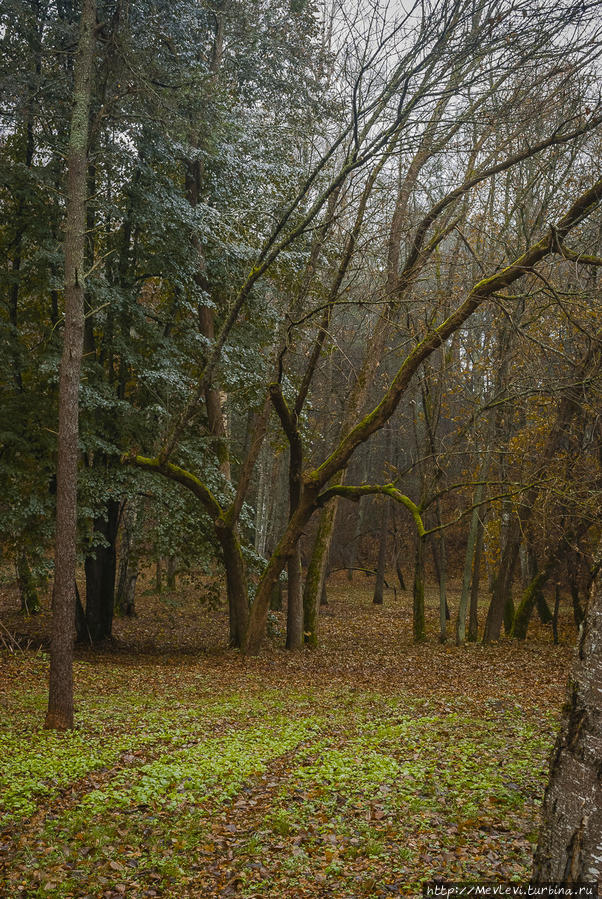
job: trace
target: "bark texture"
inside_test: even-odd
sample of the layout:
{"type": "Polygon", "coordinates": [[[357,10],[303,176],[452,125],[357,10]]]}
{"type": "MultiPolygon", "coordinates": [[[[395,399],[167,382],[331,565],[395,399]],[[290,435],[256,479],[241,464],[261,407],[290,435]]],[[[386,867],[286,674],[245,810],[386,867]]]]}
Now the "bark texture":
{"type": "Polygon", "coordinates": [[[288,562],[288,590],[287,613],[287,626],[286,649],[300,649],[303,644],[303,602],[301,556],[300,546],[298,542],[288,562]]]}
{"type": "Polygon", "coordinates": [[[221,545],[226,576],[226,584],[229,614],[229,645],[234,648],[241,647],[248,621],[248,589],[246,568],[240,545],[239,538],[235,527],[216,526],[217,534],[221,545]]]}
{"type": "Polygon", "coordinates": [[[580,881],[600,881],[602,877],[602,574],[598,572],[592,591],[576,654],[560,731],[552,758],[549,781],[543,802],[542,823],[534,861],[534,879],[539,882],[554,881],[569,883],[580,881]]]}
{"type": "Polygon", "coordinates": [[[59,379],[59,402],[55,573],[53,597],[49,700],[45,724],[47,728],[64,730],[73,727],[73,644],[75,624],[75,594],[79,410],[78,397],[84,334],[84,264],[86,221],[87,153],[95,39],[96,0],[84,0],[81,13],[80,32],[74,70],[73,105],[67,166],[67,194],[64,251],[65,269],[65,323],[59,379]]]}
{"type": "Polygon", "coordinates": [[[310,561],[306,575],[303,599],[304,629],[305,642],[315,648],[318,644],[319,608],[321,595],[324,585],[327,566],[337,507],[337,500],[335,499],[322,510],[310,561]]]}

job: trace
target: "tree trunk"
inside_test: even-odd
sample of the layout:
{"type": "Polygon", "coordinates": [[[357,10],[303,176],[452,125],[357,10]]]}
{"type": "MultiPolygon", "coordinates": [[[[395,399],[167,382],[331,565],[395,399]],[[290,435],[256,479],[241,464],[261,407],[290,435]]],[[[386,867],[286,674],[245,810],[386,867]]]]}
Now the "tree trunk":
{"type": "MultiPolygon", "coordinates": [[[[366,504],[359,502],[358,507],[355,524],[354,534],[349,548],[347,562],[348,567],[347,576],[349,581],[353,581],[353,572],[357,564],[359,544],[363,532],[366,504]]],[[[366,464],[362,466],[361,483],[365,483],[367,476],[366,464]]]]}
{"type": "Polygon", "coordinates": [[[579,581],[578,572],[580,561],[578,553],[573,550],[567,555],[567,574],[571,596],[574,620],[576,628],[579,629],[584,617],[584,613],[579,592],[579,581]]]}
{"type": "Polygon", "coordinates": [[[546,624],[551,622],[553,618],[543,595],[542,589],[552,573],[570,549],[572,542],[576,536],[587,530],[587,524],[582,523],[570,531],[565,531],[555,547],[549,553],[541,570],[537,572],[537,560],[533,551],[529,550],[529,572],[532,578],[522,597],[516,612],[512,632],[513,637],[523,641],[526,637],[529,622],[534,607],[537,606],[542,622],[546,624]]]}
{"type": "Polygon", "coordinates": [[[166,577],[167,590],[174,591],[176,588],[177,557],[173,553],[170,553],[167,560],[166,577]]]}
{"type": "Polygon", "coordinates": [[[480,581],[481,557],[482,557],[484,534],[484,525],[479,517],[477,536],[477,541],[475,550],[471,588],[468,639],[471,643],[477,641],[478,637],[478,601],[480,581]]]}
{"type": "Polygon", "coordinates": [[[531,582],[524,591],[514,617],[514,621],[512,631],[512,637],[521,640],[525,640],[529,623],[533,609],[541,593],[542,587],[547,580],[550,572],[543,569],[541,572],[537,573],[531,582]]]}
{"type": "Polygon", "coordinates": [[[337,500],[335,499],[322,509],[320,516],[318,527],[306,576],[303,597],[304,633],[304,639],[311,647],[316,647],[318,642],[318,631],[319,609],[326,571],[336,512],[337,500]]]}
{"type": "Polygon", "coordinates": [[[552,881],[568,884],[580,881],[593,882],[602,880],[602,780],[599,773],[602,756],[602,575],[598,572],[591,594],[573,666],[560,730],[551,763],[549,779],[542,806],[542,822],[535,854],[533,875],[536,882],[552,881]]]}
{"type": "Polygon", "coordinates": [[[138,574],[138,555],[135,530],[138,516],[135,503],[129,501],[123,514],[123,524],[120,551],[118,586],[115,601],[115,611],[119,614],[131,617],[135,616],[135,591],[138,574]]]}
{"type": "Polygon", "coordinates": [[[19,588],[21,603],[21,611],[26,615],[32,615],[37,614],[41,611],[38,592],[35,581],[32,575],[27,555],[24,550],[19,549],[17,553],[16,563],[17,579],[19,588]]]}
{"type": "MultiPolygon", "coordinates": [[[[432,538],[432,548],[439,586],[439,598],[440,642],[445,643],[447,639],[447,621],[451,619],[447,599],[447,556],[445,540],[441,531],[437,548],[436,538],[432,538]]],[[[441,525],[441,518],[438,511],[438,525],[441,525]]]]}
{"type": "Polygon", "coordinates": [[[86,614],[87,634],[78,634],[78,639],[84,639],[88,634],[94,643],[111,636],[114,604],[116,573],[116,544],[119,516],[119,503],[115,500],[109,500],[107,504],[106,517],[100,517],[94,521],[94,532],[102,536],[105,545],[97,545],[94,550],[85,560],[86,590],[86,614]]]}
{"type": "Polygon", "coordinates": [[[155,592],[160,594],[162,591],[162,560],[160,555],[158,555],[156,560],[155,575],[155,592]]]}
{"type": "Polygon", "coordinates": [[[558,620],[561,596],[560,591],[560,586],[557,582],[555,585],[555,595],[554,610],[551,617],[554,645],[558,645],[559,641],[558,628],[558,620]]]}
{"type": "Polygon", "coordinates": [[[499,640],[506,607],[511,593],[512,582],[519,552],[521,534],[519,518],[515,516],[512,521],[508,531],[498,571],[493,584],[492,595],[488,611],[483,638],[484,644],[499,640]]]}
{"type": "Polygon", "coordinates": [[[282,584],[279,579],[275,584],[273,588],[272,595],[270,601],[270,611],[282,611],[283,607],[283,595],[282,584]]]}
{"type": "Polygon", "coordinates": [[[300,649],[303,643],[303,604],[301,558],[300,544],[298,542],[288,562],[288,588],[286,649],[300,649]]]}
{"type": "Polygon", "coordinates": [[[413,632],[414,642],[418,643],[426,641],[425,622],[425,573],[424,546],[425,538],[417,536],[415,562],[415,568],[413,592],[413,632]]]}
{"type": "Polygon", "coordinates": [[[79,411],[78,396],[84,333],[84,303],[87,151],[95,42],[96,0],[83,0],[79,37],[74,70],[73,105],[67,163],[67,193],[64,250],[65,272],[65,318],[62,354],[59,377],[59,406],[56,527],[49,698],[45,726],[51,729],[70,729],[73,725],[73,643],[75,624],[75,596],[79,411]]]}
{"type": "Polygon", "coordinates": [[[315,489],[303,489],[300,502],[288,525],[273,551],[259,582],[254,600],[248,616],[248,624],[244,638],[243,651],[250,656],[258,653],[265,633],[270,601],[274,585],[283,571],[292,552],[310,518],[315,508],[315,489]]]}
{"type": "Polygon", "coordinates": [[[259,472],[257,494],[255,505],[255,536],[254,543],[257,554],[263,557],[265,555],[267,532],[267,504],[269,473],[268,469],[271,463],[270,449],[268,444],[264,443],[261,450],[258,462],[258,466],[259,472]]]}
{"type": "Polygon", "coordinates": [[[390,503],[386,499],[384,508],[382,510],[382,519],[379,546],[379,550],[376,577],[373,601],[374,604],[383,605],[383,594],[385,577],[386,555],[388,528],[389,509],[390,503]]]}
{"type": "Polygon", "coordinates": [[[327,570],[324,576],[322,587],[322,590],[320,598],[320,606],[323,607],[328,605],[327,588],[327,584],[328,572],[327,570]]]}
{"type": "Polygon", "coordinates": [[[466,617],[470,592],[473,567],[476,561],[476,550],[479,525],[479,505],[483,497],[484,484],[479,484],[475,492],[474,502],[475,506],[472,512],[468,536],[463,575],[462,587],[456,622],[456,645],[464,644],[466,633],[466,617]]]}
{"type": "Polygon", "coordinates": [[[233,648],[240,648],[243,644],[249,618],[248,588],[245,564],[236,530],[228,527],[222,527],[216,530],[221,545],[226,575],[226,585],[229,615],[229,645],[233,648]]]}

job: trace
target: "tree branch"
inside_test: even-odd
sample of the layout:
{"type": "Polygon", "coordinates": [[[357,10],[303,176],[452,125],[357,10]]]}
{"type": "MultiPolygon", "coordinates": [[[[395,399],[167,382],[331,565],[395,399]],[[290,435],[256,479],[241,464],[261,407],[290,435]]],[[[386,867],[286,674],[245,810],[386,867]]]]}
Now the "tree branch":
{"type": "Polygon", "coordinates": [[[386,495],[403,505],[411,513],[417,528],[418,535],[422,537],[427,533],[422,520],[420,507],[413,502],[409,497],[398,490],[393,483],[381,485],[334,485],[319,494],[316,501],[318,506],[323,506],[331,499],[338,496],[358,503],[362,496],[371,495],[386,495]]]}
{"type": "Polygon", "coordinates": [[[133,465],[143,470],[159,473],[170,480],[181,484],[195,494],[215,521],[223,516],[223,510],[215,497],[202,481],[193,474],[178,466],[166,461],[162,461],[158,458],[151,458],[137,455],[122,458],[124,463],[133,465]]]}

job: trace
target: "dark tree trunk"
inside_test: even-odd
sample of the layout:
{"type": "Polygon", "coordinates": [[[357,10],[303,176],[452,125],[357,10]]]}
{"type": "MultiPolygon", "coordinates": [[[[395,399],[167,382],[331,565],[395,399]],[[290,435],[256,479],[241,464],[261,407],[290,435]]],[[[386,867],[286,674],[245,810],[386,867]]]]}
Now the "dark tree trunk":
{"type": "Polygon", "coordinates": [[[425,593],[424,548],[425,538],[417,536],[415,563],[414,585],[413,590],[413,632],[414,642],[422,642],[426,640],[425,623],[425,593]]]}
{"type": "Polygon", "coordinates": [[[553,636],[553,641],[555,645],[558,645],[559,640],[558,629],[558,620],[561,596],[560,589],[560,585],[556,582],[555,589],[555,595],[554,610],[551,617],[553,636]]]}
{"type": "Polygon", "coordinates": [[[550,612],[543,594],[543,588],[551,575],[569,550],[573,541],[577,535],[587,530],[587,523],[581,523],[570,531],[566,531],[556,545],[549,553],[541,570],[537,571],[537,561],[533,551],[529,550],[529,575],[532,579],[524,592],[516,612],[512,633],[513,637],[522,640],[526,638],[527,630],[533,608],[537,607],[540,618],[545,625],[553,621],[553,616],[550,612]]]}
{"type": "Polygon", "coordinates": [[[176,589],[177,557],[172,553],[168,557],[166,571],[166,584],[168,590],[173,591],[176,589]]]}
{"type": "Polygon", "coordinates": [[[544,625],[552,622],[553,618],[553,614],[550,610],[543,591],[539,591],[536,600],[536,608],[540,620],[544,625]]]}
{"type": "Polygon", "coordinates": [[[469,626],[468,633],[468,641],[475,642],[478,638],[478,601],[480,581],[481,558],[483,549],[484,531],[483,523],[479,519],[477,538],[474,559],[470,598],[469,626]]]}
{"type": "Polygon", "coordinates": [[[288,562],[287,634],[286,639],[286,649],[300,649],[303,642],[303,602],[300,546],[298,542],[288,562]]]}
{"type": "Polygon", "coordinates": [[[119,517],[119,503],[115,500],[111,500],[107,503],[106,516],[98,517],[94,522],[94,532],[102,536],[105,545],[97,545],[93,553],[85,559],[86,591],[86,617],[87,633],[78,633],[78,639],[84,639],[89,636],[94,643],[98,642],[111,636],[114,606],[116,574],[116,545],[119,517]]]}
{"type": "Polygon", "coordinates": [[[579,629],[584,617],[584,613],[580,597],[579,588],[579,571],[580,557],[577,552],[571,551],[567,557],[567,574],[571,596],[574,620],[576,628],[579,629]]]}
{"type": "Polygon", "coordinates": [[[320,606],[322,607],[328,605],[327,588],[327,582],[328,572],[326,572],[323,580],[321,596],[320,597],[320,606]]]}
{"type": "Polygon", "coordinates": [[[329,553],[336,513],[337,502],[335,498],[321,512],[318,527],[306,576],[303,597],[304,631],[304,640],[311,646],[317,646],[318,640],[318,630],[319,608],[327,570],[329,553]]]}
{"type": "MultiPolygon", "coordinates": [[[[442,531],[440,531],[438,539],[435,535],[431,535],[431,547],[436,577],[439,587],[439,594],[440,598],[439,609],[440,635],[440,642],[444,644],[447,640],[447,623],[451,617],[447,600],[447,553],[446,546],[442,531]]],[[[441,527],[442,521],[439,507],[437,509],[437,525],[441,527]]]]}
{"type": "Polygon", "coordinates": [[[279,579],[273,587],[272,595],[270,601],[270,611],[282,611],[283,607],[283,596],[282,583],[279,579]]]}
{"type": "Polygon", "coordinates": [[[217,534],[221,544],[224,564],[226,573],[226,585],[229,615],[229,645],[233,648],[238,648],[242,646],[247,627],[249,614],[248,597],[248,588],[245,563],[242,554],[238,536],[235,530],[227,527],[217,529],[217,534]]]}
{"type": "Polygon", "coordinates": [[[55,569],[53,593],[51,655],[48,708],[45,723],[46,728],[64,730],[73,727],[73,646],[75,623],[75,590],[77,511],[77,482],[79,415],[78,396],[83,346],[84,322],[84,302],[87,154],[95,40],[96,0],[83,0],[80,23],[80,31],[74,71],[73,106],[67,164],[67,194],[64,250],[65,272],[65,318],[62,354],[59,377],[59,403],[55,569]]]}
{"type": "Polygon", "coordinates": [[[27,554],[22,550],[18,550],[16,562],[17,579],[19,588],[21,603],[21,610],[26,616],[40,613],[40,602],[37,587],[33,576],[32,575],[27,554]]]}
{"type": "Polygon", "coordinates": [[[120,544],[119,573],[117,590],[115,600],[115,609],[116,613],[130,617],[135,616],[135,592],[138,575],[138,555],[136,537],[137,510],[135,503],[128,502],[123,515],[123,524],[120,544]]]}
{"type": "Polygon", "coordinates": [[[394,548],[394,556],[395,568],[401,591],[406,591],[405,581],[400,562],[401,548],[401,544],[399,530],[397,520],[397,511],[395,508],[392,510],[393,520],[394,548]]]}
{"type": "Polygon", "coordinates": [[[576,653],[560,730],[551,763],[549,779],[542,807],[542,822],[534,862],[534,878],[536,882],[554,881],[567,884],[579,881],[593,882],[602,880],[602,786],[601,771],[602,749],[602,576],[598,573],[591,594],[576,653]]]}
{"type": "Polygon", "coordinates": [[[386,556],[388,529],[389,507],[389,503],[387,500],[382,511],[382,517],[381,528],[379,538],[379,550],[376,577],[373,599],[374,604],[383,605],[383,599],[385,576],[386,556]]]}
{"type": "Polygon", "coordinates": [[[516,516],[509,527],[498,571],[493,584],[492,595],[488,611],[483,639],[484,644],[499,640],[508,602],[511,597],[512,583],[520,546],[520,522],[516,516]]]}

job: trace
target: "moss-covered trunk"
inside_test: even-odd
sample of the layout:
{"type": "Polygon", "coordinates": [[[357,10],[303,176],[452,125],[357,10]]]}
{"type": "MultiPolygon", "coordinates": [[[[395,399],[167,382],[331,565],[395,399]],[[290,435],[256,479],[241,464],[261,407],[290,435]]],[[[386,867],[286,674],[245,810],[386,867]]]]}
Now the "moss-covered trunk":
{"type": "Polygon", "coordinates": [[[526,639],[528,627],[533,610],[540,594],[543,586],[548,579],[549,573],[544,569],[536,575],[524,591],[515,613],[511,636],[519,640],[526,639]]]}
{"type": "Polygon", "coordinates": [[[234,648],[242,647],[248,624],[249,615],[248,585],[245,564],[236,528],[223,527],[216,527],[218,537],[221,547],[226,576],[226,586],[229,616],[229,645],[234,648]]]}
{"type": "Polygon", "coordinates": [[[333,532],[337,506],[336,498],[321,510],[319,523],[306,576],[303,595],[304,634],[305,642],[312,647],[316,647],[318,643],[319,615],[319,608],[321,601],[333,532]]]}
{"type": "Polygon", "coordinates": [[[246,654],[252,655],[258,653],[266,631],[267,616],[274,587],[312,514],[316,507],[316,491],[311,489],[304,489],[298,506],[290,520],[284,533],[275,548],[260,579],[254,601],[249,614],[247,627],[243,644],[243,649],[246,654]]]}
{"type": "Polygon", "coordinates": [[[532,565],[531,569],[532,579],[524,592],[516,612],[511,636],[522,641],[526,638],[528,626],[533,609],[537,607],[542,622],[546,624],[551,622],[553,617],[545,601],[542,589],[553,572],[571,549],[574,540],[588,529],[589,521],[579,522],[564,533],[556,545],[549,553],[541,570],[537,572],[537,562],[534,552],[530,554],[532,565]]]}

